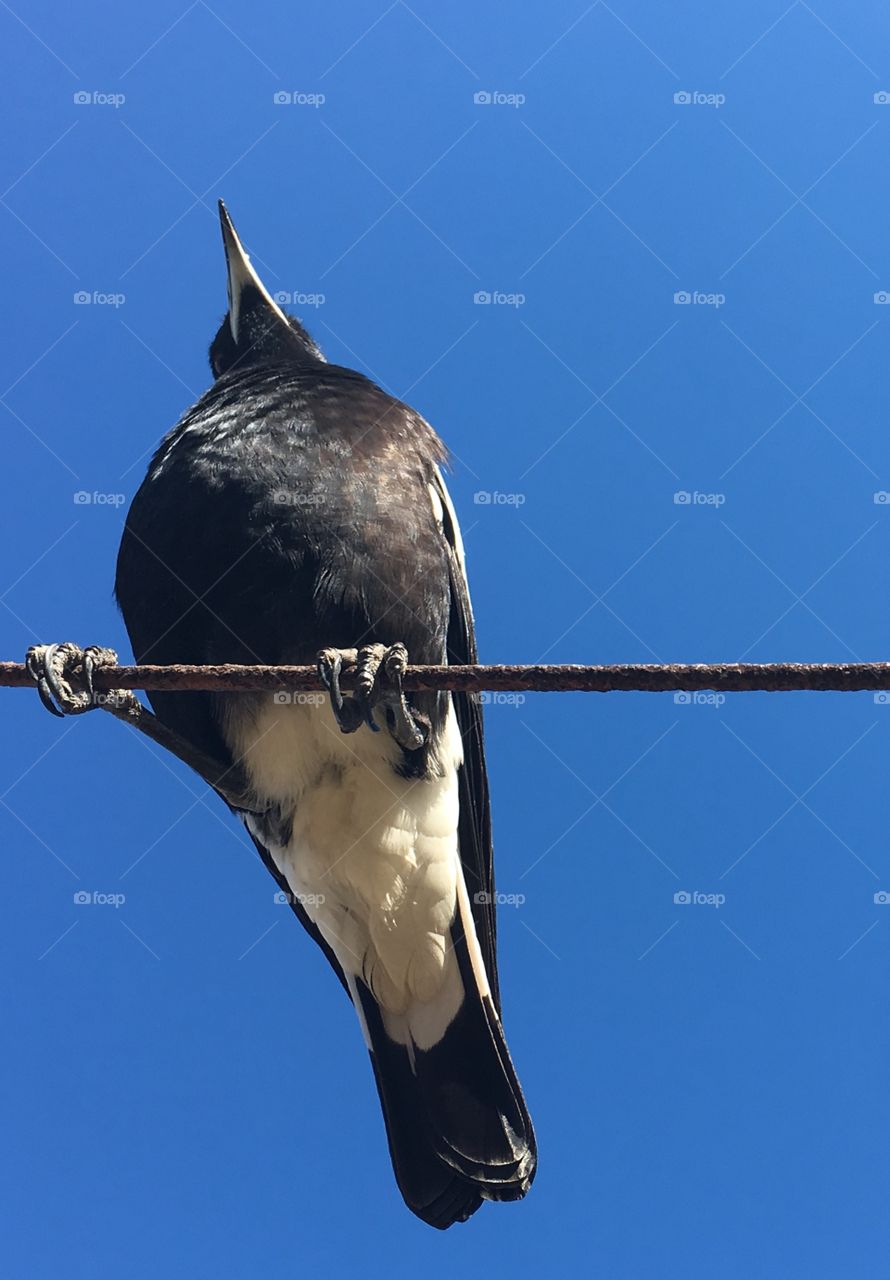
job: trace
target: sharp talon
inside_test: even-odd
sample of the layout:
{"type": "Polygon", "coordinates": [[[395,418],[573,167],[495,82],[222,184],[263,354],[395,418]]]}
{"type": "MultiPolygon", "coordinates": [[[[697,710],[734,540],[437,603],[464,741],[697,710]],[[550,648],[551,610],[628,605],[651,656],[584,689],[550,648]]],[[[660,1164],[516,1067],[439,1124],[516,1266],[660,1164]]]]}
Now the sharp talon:
{"type": "Polygon", "coordinates": [[[327,689],[335,719],[342,733],[347,734],[355,732],[361,725],[364,713],[363,708],[355,698],[344,699],[340,685],[340,678],[344,655],[351,656],[348,651],[342,651],[335,649],[325,649],[320,652],[317,659],[319,676],[327,689]]]}
{"type": "Polygon", "coordinates": [[[63,718],[64,713],[58,709],[54,702],[45,674],[45,665],[48,655],[58,646],[33,646],[27,651],[25,663],[28,672],[37,684],[37,690],[42,703],[47,710],[55,716],[63,718]]]}
{"type": "Polygon", "coordinates": [[[318,654],[317,667],[319,675],[329,694],[336,717],[339,717],[343,706],[343,698],[339,682],[339,678],[342,668],[342,657],[339,650],[331,649],[325,649],[318,654]]]}
{"type": "Polygon", "coordinates": [[[375,733],[380,731],[380,726],[374,721],[373,708],[381,694],[378,686],[379,671],[386,654],[386,648],[378,643],[362,647],[358,652],[356,661],[355,700],[363,710],[363,722],[375,733]]]}
{"type": "Polygon", "coordinates": [[[59,666],[64,666],[64,653],[62,663],[57,666],[57,657],[63,647],[58,644],[51,644],[47,649],[44,663],[45,681],[57,705],[60,709],[60,714],[65,714],[64,710],[66,698],[71,696],[71,688],[63,679],[59,666]]]}
{"type": "Polygon", "coordinates": [[[43,705],[50,713],[59,718],[65,718],[65,713],[57,708],[54,701],[45,678],[41,677],[38,682],[37,687],[38,694],[43,705]]]}
{"type": "MultiPolygon", "coordinates": [[[[60,717],[85,713],[97,705],[94,692],[94,671],[100,667],[117,664],[117,655],[113,650],[92,646],[86,650],[70,642],[31,647],[26,656],[26,665],[29,673],[35,681],[41,702],[53,714],[60,717]]],[[[112,691],[106,696],[109,701],[122,706],[128,696],[127,691],[112,691]]]]}
{"type": "Polygon", "coordinates": [[[61,645],[52,644],[42,648],[36,655],[33,651],[29,651],[36,661],[38,672],[38,692],[43,704],[51,713],[60,718],[64,718],[66,712],[62,709],[65,693],[60,684],[59,677],[54,664],[61,645]]]}
{"type": "Polygon", "coordinates": [[[381,698],[387,710],[391,736],[405,750],[418,750],[426,743],[429,727],[424,727],[420,718],[416,717],[403,692],[402,682],[408,663],[407,649],[402,643],[396,643],[387,650],[383,664],[383,675],[387,686],[381,698]]]}

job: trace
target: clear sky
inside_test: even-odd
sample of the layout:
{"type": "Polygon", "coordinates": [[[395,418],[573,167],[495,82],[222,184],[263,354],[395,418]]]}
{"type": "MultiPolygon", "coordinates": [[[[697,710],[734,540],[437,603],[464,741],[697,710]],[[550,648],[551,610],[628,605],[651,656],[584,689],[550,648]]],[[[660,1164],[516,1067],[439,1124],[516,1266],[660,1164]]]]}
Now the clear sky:
{"type": "MultiPolygon", "coordinates": [[[[226,305],[215,200],[222,195],[271,290],[287,294],[330,358],[362,369],[424,412],[454,449],[452,488],[465,536],[484,661],[873,660],[890,657],[886,579],[890,477],[888,394],[890,15],[883,4],[757,0],[741,5],[644,0],[303,5],[162,0],[153,5],[2,6],[3,446],[2,657],[17,658],[36,640],[128,645],[110,594],[121,523],[152,448],[210,381],[205,352],[226,305]]],[[[889,709],[867,694],[740,695],[683,704],[669,695],[539,695],[490,707],[488,726],[498,872],[505,1024],[539,1133],[539,1178],[524,1204],[490,1207],[442,1237],[410,1216],[394,1187],[370,1070],[349,1005],[233,820],[196,779],[102,714],[55,722],[28,692],[3,692],[2,841],[2,1273],[11,1277],[291,1277],[309,1265],[328,1275],[558,1274],[582,1267],[609,1279],[875,1276],[886,1266],[890,1104],[890,856],[889,709]]]]}

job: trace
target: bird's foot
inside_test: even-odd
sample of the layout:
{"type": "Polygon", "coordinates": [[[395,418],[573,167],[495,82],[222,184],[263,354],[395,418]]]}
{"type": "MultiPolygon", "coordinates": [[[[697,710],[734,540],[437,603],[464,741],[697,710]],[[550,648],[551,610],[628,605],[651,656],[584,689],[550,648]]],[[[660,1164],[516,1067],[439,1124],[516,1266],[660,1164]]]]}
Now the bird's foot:
{"type": "Polygon", "coordinates": [[[98,668],[117,665],[118,655],[114,650],[97,646],[83,648],[71,642],[33,646],[26,653],[26,668],[35,681],[43,705],[54,715],[61,717],[82,714],[99,706],[126,711],[131,703],[136,702],[135,696],[130,690],[113,690],[97,693],[94,688],[93,675],[98,668]]]}
{"type": "Polygon", "coordinates": [[[41,701],[51,713],[60,717],[79,714],[100,707],[137,730],[190,767],[234,809],[247,812],[262,812],[248,778],[240,763],[216,759],[169,727],[143,706],[132,690],[118,689],[95,692],[93,677],[97,669],[117,665],[118,657],[114,650],[93,646],[83,649],[70,641],[62,644],[34,646],[26,654],[26,667],[35,681],[41,701]]]}
{"type": "Polygon", "coordinates": [[[334,716],[343,734],[355,732],[364,722],[375,732],[380,731],[373,714],[375,707],[383,708],[389,733],[404,750],[416,750],[423,746],[428,737],[428,724],[408,704],[402,687],[403,677],[408,664],[407,650],[402,643],[389,646],[375,644],[352,650],[324,649],[318,656],[319,674],[329,693],[334,716]],[[345,698],[340,687],[340,676],[344,661],[355,665],[354,693],[345,698]]]}

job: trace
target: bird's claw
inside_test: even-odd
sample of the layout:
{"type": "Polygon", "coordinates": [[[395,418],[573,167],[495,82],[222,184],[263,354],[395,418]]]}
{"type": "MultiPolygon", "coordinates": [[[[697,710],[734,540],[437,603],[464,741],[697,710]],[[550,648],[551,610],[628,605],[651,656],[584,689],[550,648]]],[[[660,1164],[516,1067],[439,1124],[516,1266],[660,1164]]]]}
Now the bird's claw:
{"type": "Polygon", "coordinates": [[[317,658],[319,675],[328,691],[332,709],[339,728],[345,734],[355,732],[365,720],[365,710],[354,697],[344,698],[340,685],[340,677],[344,660],[354,663],[357,658],[357,651],[327,648],[320,651],[317,658]]]}
{"type": "Polygon", "coordinates": [[[403,678],[408,665],[408,653],[404,644],[396,643],[388,648],[383,655],[381,669],[383,678],[380,682],[380,701],[385,710],[390,734],[404,750],[417,750],[424,746],[428,737],[429,723],[409,706],[403,690],[403,678]]]}
{"type": "Polygon", "coordinates": [[[404,750],[416,750],[423,746],[427,737],[427,730],[422,719],[415,714],[407,703],[402,686],[403,677],[408,664],[408,655],[404,644],[399,643],[392,645],[373,644],[354,650],[323,649],[318,656],[319,674],[329,693],[334,715],[342,733],[353,733],[364,723],[377,733],[380,727],[374,720],[374,710],[378,705],[384,709],[387,726],[392,737],[404,750]],[[355,665],[354,693],[349,697],[344,697],[340,687],[340,676],[344,660],[355,665]]]}
{"type": "Polygon", "coordinates": [[[84,649],[70,641],[58,644],[32,646],[26,654],[26,668],[35,681],[42,704],[54,715],[61,717],[81,714],[102,705],[124,708],[135,697],[129,690],[113,690],[97,695],[94,688],[94,674],[97,669],[118,664],[118,656],[114,650],[97,646],[90,646],[84,649]]]}

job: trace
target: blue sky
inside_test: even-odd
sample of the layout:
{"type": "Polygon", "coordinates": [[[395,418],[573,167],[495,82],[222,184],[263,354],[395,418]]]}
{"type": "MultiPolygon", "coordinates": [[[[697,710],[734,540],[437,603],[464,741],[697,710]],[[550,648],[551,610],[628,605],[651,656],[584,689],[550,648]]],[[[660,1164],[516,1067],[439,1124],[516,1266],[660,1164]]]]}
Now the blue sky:
{"type": "MultiPolygon", "coordinates": [[[[890,16],[883,5],[769,0],[740,5],[564,0],[545,5],[342,3],[335,7],[162,1],[151,8],[2,6],[7,68],[3,141],[5,557],[0,591],[3,658],[50,639],[129,646],[110,594],[122,518],[157,440],[209,383],[206,350],[226,303],[215,199],[223,196],[271,291],[286,293],[331,359],[362,369],[425,413],[455,451],[452,490],[464,529],[484,661],[875,660],[888,657],[887,560],[890,477],[886,364],[890,246],[887,232],[890,16]]],[[[741,695],[682,703],[667,695],[539,695],[491,706],[487,722],[500,890],[516,900],[500,914],[505,1023],[540,1136],[540,1176],[524,1204],[489,1208],[443,1238],[407,1214],[392,1181],[373,1084],[350,1008],[233,821],[193,777],[101,714],[58,723],[26,692],[6,691],[0,829],[6,855],[0,945],[4,983],[2,1261],[7,1276],[292,1276],[300,1265],[401,1276],[587,1268],[612,1278],[876,1275],[886,1259],[890,934],[887,764],[890,710],[868,694],[741,695]]]]}

